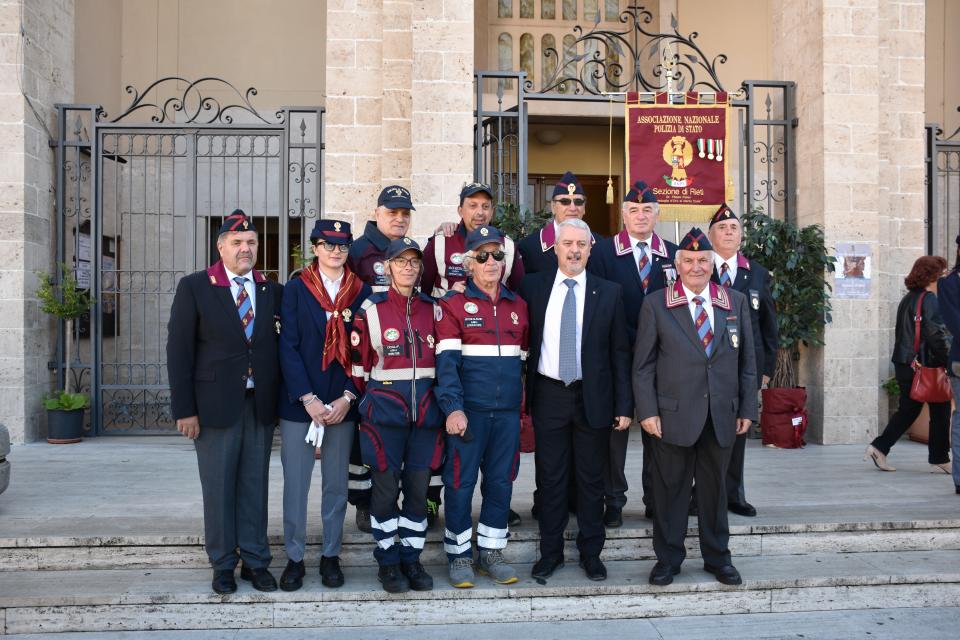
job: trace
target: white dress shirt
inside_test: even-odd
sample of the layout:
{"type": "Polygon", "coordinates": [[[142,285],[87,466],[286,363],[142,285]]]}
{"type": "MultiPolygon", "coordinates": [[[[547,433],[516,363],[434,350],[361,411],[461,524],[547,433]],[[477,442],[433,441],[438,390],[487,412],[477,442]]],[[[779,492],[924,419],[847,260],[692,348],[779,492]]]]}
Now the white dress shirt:
{"type": "Polygon", "coordinates": [[[695,329],[697,317],[695,312],[696,304],[692,299],[697,296],[702,297],[703,301],[702,306],[706,312],[709,320],[712,332],[716,335],[716,326],[714,320],[714,311],[712,305],[710,294],[709,285],[698,295],[683,285],[683,289],[687,299],[689,311],[694,322],[695,329]]]}
{"type": "MultiPolygon", "coordinates": [[[[331,302],[335,300],[341,286],[343,278],[343,272],[336,280],[332,280],[327,277],[321,269],[320,271],[321,279],[324,287],[330,298],[331,302]]],[[[326,319],[329,320],[332,314],[331,312],[327,311],[326,314],[326,319]]]]}
{"type": "Polygon", "coordinates": [[[714,254],[714,260],[718,278],[723,264],[727,264],[727,272],[730,278],[731,286],[736,279],[738,266],[738,254],[734,253],[728,260],[723,260],[716,251],[714,254]]]}
{"type": "MultiPolygon", "coordinates": [[[[558,269],[546,309],[541,350],[537,371],[542,375],[558,380],[560,379],[559,366],[560,327],[564,300],[569,289],[563,281],[569,278],[558,269]]],[[[581,355],[583,316],[586,293],[586,271],[572,278],[577,283],[573,288],[576,298],[576,328],[577,380],[582,379],[581,355]]]]}
{"type": "MultiPolygon", "coordinates": [[[[633,253],[635,266],[637,267],[639,274],[639,262],[642,254],[647,255],[648,264],[652,265],[652,256],[651,249],[652,235],[645,240],[643,240],[628,234],[630,239],[633,253]],[[638,245],[639,242],[646,242],[647,246],[642,250],[638,245]]],[[[653,272],[651,271],[651,277],[653,272]]]]}
{"type": "MultiPolygon", "coordinates": [[[[233,279],[237,277],[245,277],[247,281],[244,286],[247,294],[251,302],[254,315],[254,326],[256,322],[256,289],[252,271],[244,276],[240,276],[232,272],[224,266],[224,270],[230,284],[231,293],[233,297],[235,305],[240,292],[240,286],[233,279]]],[[[248,377],[246,387],[249,389],[254,387],[254,381],[252,375],[248,377]]]]}

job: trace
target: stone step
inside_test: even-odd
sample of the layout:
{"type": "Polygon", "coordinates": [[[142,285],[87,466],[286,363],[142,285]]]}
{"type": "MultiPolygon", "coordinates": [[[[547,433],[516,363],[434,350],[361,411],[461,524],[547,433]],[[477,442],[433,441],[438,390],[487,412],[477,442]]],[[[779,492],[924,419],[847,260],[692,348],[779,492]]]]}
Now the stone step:
{"type": "Polygon", "coordinates": [[[220,597],[209,590],[210,570],[190,569],[49,571],[0,573],[0,634],[55,632],[366,626],[460,623],[537,622],[703,615],[869,609],[892,607],[960,607],[960,555],[953,551],[921,551],[846,553],[735,557],[735,562],[744,577],[744,584],[733,588],[718,584],[695,559],[688,560],[670,587],[651,587],[646,580],[653,561],[607,561],[609,579],[601,584],[588,581],[573,560],[543,585],[529,578],[530,565],[516,565],[522,579],[514,585],[499,586],[480,576],[474,589],[458,590],[446,585],[444,566],[428,566],[437,583],[435,591],[394,595],[384,593],[377,584],[375,567],[348,568],[346,586],[335,591],[322,587],[315,571],[310,572],[301,591],[261,593],[240,580],[238,593],[220,597]]]}
{"type": "MultiPolygon", "coordinates": [[[[918,521],[739,525],[731,525],[730,550],[736,556],[768,556],[831,552],[960,550],[960,520],[916,520],[918,521]]],[[[32,537],[0,539],[0,573],[7,571],[160,568],[206,568],[208,564],[200,535],[162,536],[128,536],[32,537]]],[[[604,558],[608,560],[647,560],[653,558],[651,526],[625,526],[616,530],[608,530],[604,558]]],[[[361,533],[345,533],[341,560],[344,566],[373,566],[373,538],[361,533]]],[[[531,563],[537,560],[537,531],[528,524],[513,531],[505,554],[512,562],[531,563]]],[[[428,532],[423,558],[424,563],[440,563],[444,561],[441,530],[428,532]]],[[[310,567],[319,564],[321,535],[308,536],[306,562],[310,567]]],[[[692,518],[687,540],[688,557],[699,557],[696,523],[692,518]]],[[[270,537],[273,555],[277,562],[286,562],[281,534],[275,533],[270,537]]],[[[566,532],[568,556],[575,556],[575,527],[566,532]]]]}

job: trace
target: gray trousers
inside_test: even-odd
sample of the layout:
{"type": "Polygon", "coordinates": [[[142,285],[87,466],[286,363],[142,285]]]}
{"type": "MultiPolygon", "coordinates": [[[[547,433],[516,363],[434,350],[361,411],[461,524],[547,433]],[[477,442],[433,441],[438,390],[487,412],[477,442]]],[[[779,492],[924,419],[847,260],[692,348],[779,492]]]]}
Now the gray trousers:
{"type": "MultiPolygon", "coordinates": [[[[951,441],[952,475],[955,486],[960,488],[960,410],[955,410],[952,416],[951,427],[951,441]]],[[[960,402],[960,379],[950,376],[949,379],[952,389],[954,398],[960,402]]]]}
{"type": "Polygon", "coordinates": [[[604,499],[606,506],[616,507],[622,509],[627,502],[626,495],[628,485],[625,473],[625,466],[630,433],[630,429],[619,431],[610,429],[608,461],[604,471],[604,499]]]}
{"type": "MultiPolygon", "coordinates": [[[[304,441],[309,427],[309,422],[296,422],[281,419],[281,457],[284,481],[283,494],[283,523],[285,548],[288,559],[302,562],[305,553],[308,497],[315,460],[314,447],[304,441]]],[[[330,557],[340,556],[344,518],[346,512],[348,489],[348,468],[355,427],[354,422],[343,422],[326,426],[321,448],[322,497],[321,502],[321,517],[323,529],[323,556],[330,557]]]]}
{"type": "Polygon", "coordinates": [[[247,396],[239,422],[225,429],[201,427],[199,437],[194,441],[202,490],[204,513],[205,548],[214,570],[233,570],[241,558],[246,567],[253,569],[269,567],[271,557],[267,534],[267,520],[269,463],[273,434],[273,425],[257,424],[255,403],[252,396],[247,396]]]}

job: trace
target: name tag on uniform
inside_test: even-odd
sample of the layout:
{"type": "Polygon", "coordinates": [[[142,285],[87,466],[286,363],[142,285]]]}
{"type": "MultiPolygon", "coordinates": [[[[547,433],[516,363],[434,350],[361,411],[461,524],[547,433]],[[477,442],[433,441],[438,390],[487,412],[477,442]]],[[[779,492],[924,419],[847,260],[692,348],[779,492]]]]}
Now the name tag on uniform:
{"type": "Polygon", "coordinates": [[[383,348],[384,355],[388,357],[397,357],[402,356],[402,345],[384,345],[383,348]]]}
{"type": "Polygon", "coordinates": [[[446,275],[449,277],[454,277],[456,278],[461,277],[465,277],[465,270],[463,266],[448,265],[446,275]]]}
{"type": "Polygon", "coordinates": [[[750,289],[749,292],[751,306],[753,310],[758,311],[760,307],[760,300],[759,291],[754,289],[750,289]]]}
{"type": "Polygon", "coordinates": [[[739,329],[737,321],[737,316],[727,316],[727,333],[730,346],[735,349],[738,349],[740,342],[739,329]]]}
{"type": "Polygon", "coordinates": [[[464,320],[464,328],[482,328],[484,325],[484,319],[481,317],[466,317],[464,320]]]}
{"type": "Polygon", "coordinates": [[[373,279],[373,284],[377,286],[389,286],[390,282],[389,278],[385,275],[375,275],[373,279]]]}

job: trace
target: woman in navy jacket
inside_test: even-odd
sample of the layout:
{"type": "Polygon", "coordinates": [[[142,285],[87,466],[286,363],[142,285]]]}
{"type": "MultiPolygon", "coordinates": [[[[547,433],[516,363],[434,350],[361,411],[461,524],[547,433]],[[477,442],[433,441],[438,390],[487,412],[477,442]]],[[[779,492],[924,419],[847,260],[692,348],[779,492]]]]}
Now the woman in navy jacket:
{"type": "MultiPolygon", "coordinates": [[[[947,328],[953,337],[949,353],[947,370],[951,384],[954,399],[960,398],[960,235],[956,237],[957,249],[954,268],[947,274],[938,280],[938,299],[940,306],[940,313],[947,328]]],[[[952,418],[951,436],[952,446],[952,474],[956,493],[960,495],[960,411],[954,411],[952,418]]]]}
{"type": "Polygon", "coordinates": [[[301,587],[305,571],[303,559],[305,548],[308,493],[315,459],[320,458],[322,471],[322,493],[323,549],[320,561],[320,574],[325,587],[340,587],[344,581],[339,561],[343,524],[347,502],[349,458],[358,416],[355,406],[358,393],[350,375],[350,355],[349,338],[354,317],[372,290],[345,265],[352,238],[349,223],[332,220],[318,220],[310,236],[315,260],[301,271],[300,277],[287,283],[281,313],[279,356],[283,379],[278,410],[281,433],[281,455],[284,477],[283,506],[284,539],[288,563],[280,579],[281,590],[294,591],[301,587]],[[324,431],[320,440],[316,437],[321,426],[324,431]]]}

